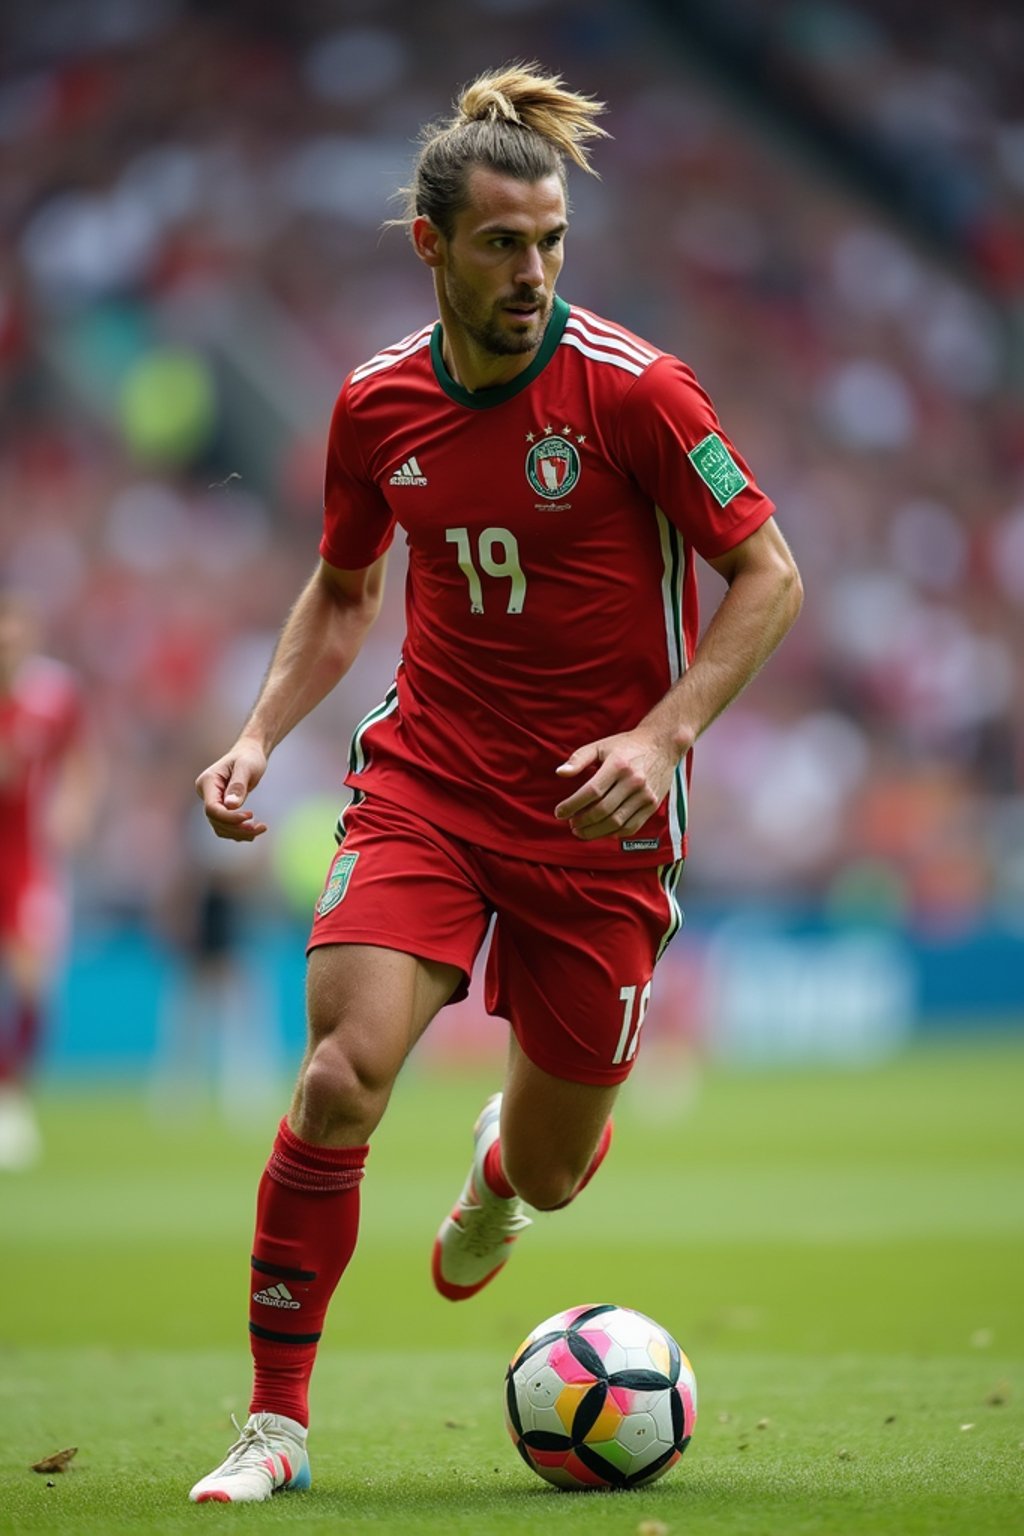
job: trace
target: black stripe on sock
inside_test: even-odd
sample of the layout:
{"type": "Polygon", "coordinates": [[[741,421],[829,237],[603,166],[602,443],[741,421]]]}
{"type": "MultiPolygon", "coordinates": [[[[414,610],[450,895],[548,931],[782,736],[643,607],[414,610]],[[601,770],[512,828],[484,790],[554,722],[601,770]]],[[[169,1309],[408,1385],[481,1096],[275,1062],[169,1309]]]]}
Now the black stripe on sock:
{"type": "Polygon", "coordinates": [[[267,1329],[250,1321],[248,1330],[255,1336],[266,1341],[295,1345],[317,1344],[321,1337],[321,1332],[305,1334],[293,1334],[267,1329]]]}
{"type": "Polygon", "coordinates": [[[317,1277],[317,1272],[288,1267],[263,1261],[251,1256],[251,1267],[260,1273],[286,1280],[301,1281],[314,1281],[317,1277]]]}

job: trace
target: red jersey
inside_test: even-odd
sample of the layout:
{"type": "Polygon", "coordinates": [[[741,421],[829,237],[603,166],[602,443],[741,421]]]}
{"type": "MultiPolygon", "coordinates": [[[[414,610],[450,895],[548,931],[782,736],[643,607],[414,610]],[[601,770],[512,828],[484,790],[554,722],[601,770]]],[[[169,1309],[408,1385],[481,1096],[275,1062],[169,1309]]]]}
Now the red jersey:
{"type": "Polygon", "coordinates": [[[554,772],[579,745],[633,728],[684,672],[699,636],[694,554],[718,557],[753,533],[775,510],[720,427],[713,406],[686,365],[621,328],[556,298],[542,345],[530,366],[507,385],[469,393],[449,376],[437,322],[383,350],[347,376],[334,411],[328,444],[322,558],[342,570],[366,567],[387,549],[399,524],[407,537],[406,637],[392,689],[356,729],[347,784],[404,805],[470,843],[537,861],[585,868],[670,863],[685,855],[689,762],[680,765],[665,804],[631,837],[580,842],[553,809],[590,775],[565,780],[554,772]]]}
{"type": "Polygon", "coordinates": [[[14,892],[46,870],[51,858],[44,836],[44,805],[53,777],[65,753],[81,738],[82,716],[79,694],[70,671],[57,661],[33,656],[20,668],[10,693],[0,693],[0,882],[8,893],[14,892]]]}

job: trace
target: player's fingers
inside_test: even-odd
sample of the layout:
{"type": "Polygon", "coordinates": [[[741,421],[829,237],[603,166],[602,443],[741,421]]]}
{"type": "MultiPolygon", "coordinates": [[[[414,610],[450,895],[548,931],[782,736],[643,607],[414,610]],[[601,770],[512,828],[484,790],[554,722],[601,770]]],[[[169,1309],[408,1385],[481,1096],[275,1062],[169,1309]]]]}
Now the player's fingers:
{"type": "MultiPolygon", "coordinates": [[[[564,821],[601,797],[609,781],[598,783],[601,771],[599,766],[598,773],[582,785],[569,797],[555,807],[555,816],[564,821]]],[[[562,764],[555,770],[557,775],[566,778],[577,775],[600,763],[600,743],[589,743],[578,749],[562,764]]]]}
{"type": "Polygon", "coordinates": [[[572,828],[577,831],[616,819],[634,792],[632,788],[617,781],[613,781],[601,796],[570,817],[572,828]]]}
{"type": "Polygon", "coordinates": [[[217,836],[223,839],[249,843],[267,831],[267,826],[252,819],[250,812],[245,812],[243,820],[229,820],[223,817],[209,817],[210,823],[217,836]]]}
{"type": "Polygon", "coordinates": [[[224,806],[217,799],[206,804],[206,812],[208,819],[213,823],[229,826],[238,825],[253,818],[253,811],[248,808],[239,808],[235,809],[224,806]]]}
{"type": "Polygon", "coordinates": [[[613,808],[603,807],[600,814],[591,814],[590,818],[580,817],[573,821],[572,830],[575,836],[587,841],[606,836],[624,836],[638,830],[648,821],[654,809],[647,795],[642,792],[634,792],[613,808]]]}
{"type": "Polygon", "coordinates": [[[637,795],[648,797],[652,811],[655,803],[651,797],[645,773],[637,763],[609,758],[594,776],[560,807],[573,822],[574,827],[595,822],[610,814],[616,814],[623,803],[637,795]]]}
{"type": "Polygon", "coordinates": [[[565,777],[576,775],[600,760],[599,750],[600,742],[592,742],[584,745],[574,751],[567,760],[556,768],[556,773],[565,777]]]}
{"type": "Polygon", "coordinates": [[[558,818],[565,820],[573,818],[593,807],[599,805],[615,787],[618,779],[618,772],[612,764],[607,762],[569,797],[556,806],[555,813],[558,818]]]}
{"type": "Polygon", "coordinates": [[[196,779],[195,786],[198,795],[203,801],[208,814],[212,809],[221,807],[223,803],[225,787],[230,775],[228,768],[218,764],[203,771],[196,779]]]}

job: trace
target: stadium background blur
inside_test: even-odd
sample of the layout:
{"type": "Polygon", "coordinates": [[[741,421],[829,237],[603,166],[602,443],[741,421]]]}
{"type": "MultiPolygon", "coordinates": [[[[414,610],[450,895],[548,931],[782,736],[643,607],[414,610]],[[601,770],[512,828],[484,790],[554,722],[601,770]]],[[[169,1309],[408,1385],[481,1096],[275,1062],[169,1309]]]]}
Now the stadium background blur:
{"type": "MultiPolygon", "coordinates": [[[[745,1060],[873,1060],[916,1032],[1017,1025],[1024,1019],[1024,682],[1024,354],[1024,18],[1013,5],[823,0],[720,0],[708,5],[589,0],[305,0],[191,4],[184,0],[11,0],[0,18],[0,576],[39,605],[50,651],[77,666],[106,763],[107,790],[93,840],[74,872],[77,921],[46,1063],[52,1077],[129,1074],[197,1060],[187,1036],[205,1006],[226,1058],[225,1081],[272,1080],[301,1040],[302,938],[330,853],[350,732],[388,687],[402,633],[401,550],[394,552],[385,610],[352,677],[278,750],[257,802],[272,831],[257,849],[220,845],[204,828],[191,786],[196,772],[230,743],[255,694],[283,615],[317,557],[325,428],[344,373],[432,315],[432,291],[399,230],[381,231],[408,173],[418,124],[446,111],[459,83],[509,58],[534,58],[610,104],[598,182],[576,173],[564,296],[612,317],[691,362],[778,511],[807,584],[805,612],[772,664],[697,746],[684,932],[666,958],[648,1026],[653,1042],[745,1060]]],[[[475,997],[440,1020],[422,1050],[478,1057],[501,1048],[475,997]]]]}

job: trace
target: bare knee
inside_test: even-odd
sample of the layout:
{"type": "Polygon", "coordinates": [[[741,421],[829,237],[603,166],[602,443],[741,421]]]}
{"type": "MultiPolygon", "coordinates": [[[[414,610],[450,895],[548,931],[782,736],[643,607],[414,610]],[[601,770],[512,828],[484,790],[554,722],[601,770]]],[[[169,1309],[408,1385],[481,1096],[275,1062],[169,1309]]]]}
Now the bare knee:
{"type": "Polygon", "coordinates": [[[502,1153],[502,1166],[506,1177],[519,1196],[537,1210],[554,1210],[570,1200],[582,1180],[586,1167],[578,1168],[563,1161],[535,1162],[532,1158],[509,1156],[503,1144],[502,1153]]]}
{"type": "Polygon", "coordinates": [[[310,1051],[300,1074],[292,1109],[292,1123],[297,1135],[315,1144],[351,1145],[365,1143],[383,1115],[396,1075],[389,1065],[332,1034],[325,1035],[310,1051]]]}

